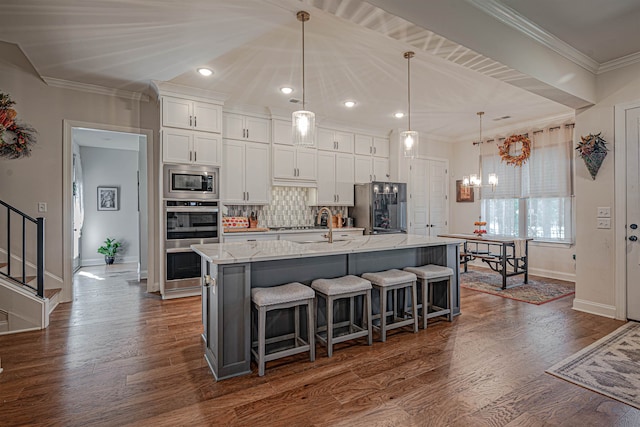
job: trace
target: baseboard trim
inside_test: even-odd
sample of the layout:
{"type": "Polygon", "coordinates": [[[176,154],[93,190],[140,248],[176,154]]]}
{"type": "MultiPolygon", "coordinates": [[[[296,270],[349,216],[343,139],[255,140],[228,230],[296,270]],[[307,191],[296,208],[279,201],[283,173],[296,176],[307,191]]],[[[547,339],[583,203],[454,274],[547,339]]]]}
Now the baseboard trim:
{"type": "Polygon", "coordinates": [[[572,274],[542,269],[530,268],[528,274],[542,277],[570,282],[575,283],[576,279],[575,273],[572,274]]]}
{"type": "MultiPolygon", "coordinates": [[[[84,267],[96,266],[105,265],[104,257],[98,258],[81,259],[81,266],[84,267]]],[[[115,264],[126,263],[138,263],[139,260],[137,256],[131,256],[129,257],[116,257],[115,264]]]]}
{"type": "Polygon", "coordinates": [[[579,299],[574,299],[573,304],[573,308],[574,310],[588,313],[605,317],[610,318],[615,318],[616,314],[616,310],[615,306],[607,305],[579,299]]]}

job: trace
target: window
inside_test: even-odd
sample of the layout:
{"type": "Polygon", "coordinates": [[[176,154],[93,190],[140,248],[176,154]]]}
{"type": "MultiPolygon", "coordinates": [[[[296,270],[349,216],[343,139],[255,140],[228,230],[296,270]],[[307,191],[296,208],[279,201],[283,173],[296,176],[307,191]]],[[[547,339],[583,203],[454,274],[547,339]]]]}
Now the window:
{"type": "Polygon", "coordinates": [[[499,184],[494,191],[487,189],[481,190],[482,208],[482,217],[487,223],[487,233],[518,237],[529,237],[539,241],[573,243],[572,212],[572,158],[573,124],[533,132],[531,157],[523,167],[509,166],[502,162],[493,144],[485,144],[489,149],[483,148],[482,160],[483,172],[483,181],[486,182],[489,173],[494,172],[499,176],[499,184]]]}

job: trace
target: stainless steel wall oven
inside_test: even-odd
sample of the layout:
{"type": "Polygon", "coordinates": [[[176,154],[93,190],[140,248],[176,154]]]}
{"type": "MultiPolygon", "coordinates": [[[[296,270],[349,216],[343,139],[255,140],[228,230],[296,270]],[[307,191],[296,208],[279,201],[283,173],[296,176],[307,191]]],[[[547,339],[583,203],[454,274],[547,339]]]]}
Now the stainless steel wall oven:
{"type": "Polygon", "coordinates": [[[165,293],[175,291],[182,291],[191,288],[200,289],[201,261],[200,256],[190,249],[190,245],[195,244],[218,243],[219,239],[220,222],[218,201],[182,200],[165,200],[164,212],[165,230],[164,240],[165,254],[165,293]]]}

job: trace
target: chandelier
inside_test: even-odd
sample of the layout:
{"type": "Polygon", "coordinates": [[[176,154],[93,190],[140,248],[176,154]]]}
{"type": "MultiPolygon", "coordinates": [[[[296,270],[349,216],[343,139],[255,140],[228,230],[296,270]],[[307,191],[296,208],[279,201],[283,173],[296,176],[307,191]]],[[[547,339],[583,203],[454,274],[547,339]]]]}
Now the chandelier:
{"type": "MultiPolygon", "coordinates": [[[[473,142],[473,145],[479,147],[478,164],[478,173],[472,173],[472,174],[463,176],[463,180],[462,185],[468,187],[479,188],[483,187],[482,180],[482,168],[481,145],[483,144],[482,133],[482,117],[484,114],[484,112],[477,112],[479,119],[480,124],[479,139],[477,142],[473,142]]],[[[490,173],[488,176],[488,185],[485,185],[491,187],[493,191],[498,183],[498,176],[494,173],[490,173]]]]}

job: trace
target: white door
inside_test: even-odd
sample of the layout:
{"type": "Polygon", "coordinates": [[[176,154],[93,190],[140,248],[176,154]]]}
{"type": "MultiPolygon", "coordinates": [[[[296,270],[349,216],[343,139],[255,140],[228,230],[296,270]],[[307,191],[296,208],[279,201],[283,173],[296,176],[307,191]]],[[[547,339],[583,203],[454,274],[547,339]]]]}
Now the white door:
{"type": "Polygon", "coordinates": [[[640,228],[633,227],[640,227],[640,174],[639,170],[640,164],[640,107],[626,110],[626,143],[627,151],[626,155],[627,189],[627,210],[626,214],[627,220],[627,257],[626,261],[627,267],[627,318],[633,320],[640,321],[640,239],[640,228]]]}
{"type": "Polygon", "coordinates": [[[414,159],[411,165],[409,186],[410,200],[409,233],[428,237],[429,233],[428,227],[429,223],[428,212],[428,185],[427,181],[429,164],[429,160],[418,159],[414,159]]]}
{"type": "Polygon", "coordinates": [[[433,160],[429,164],[429,228],[429,236],[435,236],[448,232],[448,222],[447,171],[446,162],[433,160]]]}

